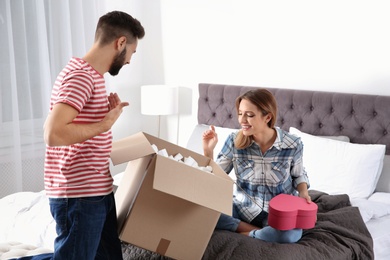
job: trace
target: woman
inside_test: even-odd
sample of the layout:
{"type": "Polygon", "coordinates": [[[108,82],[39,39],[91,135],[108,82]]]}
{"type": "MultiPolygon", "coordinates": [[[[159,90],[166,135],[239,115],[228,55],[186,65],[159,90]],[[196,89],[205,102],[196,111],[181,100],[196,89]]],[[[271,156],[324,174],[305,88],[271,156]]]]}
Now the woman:
{"type": "MultiPolygon", "coordinates": [[[[285,231],[277,230],[267,225],[269,203],[272,198],[281,193],[298,195],[311,203],[311,199],[308,193],[309,180],[302,164],[303,145],[300,139],[275,126],[277,111],[277,103],[271,92],[265,89],[255,89],[247,92],[236,99],[236,107],[238,114],[238,120],[241,126],[239,131],[230,134],[216,160],[223,170],[228,173],[234,168],[237,179],[237,188],[233,198],[233,217],[222,214],[217,224],[217,228],[245,234],[255,238],[271,242],[288,243],[298,242],[302,235],[302,229],[296,229],[285,231]]],[[[218,141],[217,133],[212,125],[210,129],[203,133],[203,145],[204,155],[213,159],[213,151],[218,141]]]]}

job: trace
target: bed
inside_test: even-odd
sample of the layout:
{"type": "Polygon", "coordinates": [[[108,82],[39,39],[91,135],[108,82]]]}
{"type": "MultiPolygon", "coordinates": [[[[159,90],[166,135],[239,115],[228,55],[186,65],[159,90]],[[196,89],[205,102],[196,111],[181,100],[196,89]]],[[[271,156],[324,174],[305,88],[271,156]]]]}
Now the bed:
{"type": "MultiPolygon", "coordinates": [[[[261,259],[390,259],[390,168],[389,164],[390,146],[390,96],[384,96],[268,88],[274,95],[278,104],[278,117],[276,125],[301,137],[304,144],[304,165],[308,173],[311,184],[310,194],[319,207],[317,224],[313,229],[305,230],[302,238],[297,244],[276,244],[259,241],[227,231],[215,231],[204,254],[204,259],[258,259],[261,255],[261,259]]],[[[199,84],[198,123],[187,146],[192,149],[202,151],[198,141],[200,134],[211,125],[216,125],[220,146],[215,149],[219,151],[226,136],[239,127],[235,107],[235,97],[255,87],[215,84],[199,84]]]]}
{"type": "MultiPolygon", "coordinates": [[[[276,125],[301,137],[304,144],[304,165],[307,171],[312,185],[309,191],[313,200],[318,206],[317,224],[313,229],[305,230],[302,238],[297,244],[280,244],[264,242],[231,232],[215,230],[204,253],[203,259],[351,259],[389,259],[390,252],[390,133],[390,96],[385,96],[269,88],[278,102],[278,119],[276,125]]],[[[20,192],[0,199],[0,259],[7,259],[22,255],[47,253],[52,250],[55,233],[55,224],[50,215],[48,207],[48,200],[43,192],[20,192]],[[20,249],[17,255],[15,248],[20,249]]],[[[198,123],[194,128],[187,145],[189,149],[201,153],[201,133],[211,125],[215,126],[220,140],[215,152],[219,151],[227,135],[239,128],[234,101],[241,93],[257,87],[200,83],[199,88],[198,111],[198,123]]],[[[124,242],[122,246],[124,259],[170,259],[124,242]]],[[[120,174],[114,178],[119,182],[120,174]]]]}

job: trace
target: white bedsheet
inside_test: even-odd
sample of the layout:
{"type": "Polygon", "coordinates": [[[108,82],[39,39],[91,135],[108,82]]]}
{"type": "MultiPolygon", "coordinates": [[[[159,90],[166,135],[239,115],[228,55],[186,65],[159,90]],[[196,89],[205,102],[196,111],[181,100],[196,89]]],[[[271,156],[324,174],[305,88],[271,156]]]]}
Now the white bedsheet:
{"type": "Polygon", "coordinates": [[[370,233],[373,238],[374,244],[374,248],[375,260],[386,260],[390,259],[390,215],[388,215],[383,217],[375,219],[371,219],[370,221],[366,223],[368,229],[370,233]]]}
{"type": "Polygon", "coordinates": [[[32,256],[41,254],[52,253],[52,250],[41,247],[32,246],[30,245],[17,242],[9,242],[5,243],[0,243],[0,260],[2,260],[18,258],[26,256],[32,256]]]}
{"type": "Polygon", "coordinates": [[[10,195],[0,199],[0,243],[6,243],[12,241],[19,242],[24,244],[33,245],[37,247],[41,247],[53,250],[53,242],[56,236],[55,227],[55,222],[51,215],[49,207],[49,203],[44,191],[39,192],[21,192],[10,195]]]}
{"type": "Polygon", "coordinates": [[[351,205],[359,208],[360,212],[365,223],[373,239],[374,243],[374,248],[375,260],[386,260],[390,259],[390,193],[376,192],[367,199],[359,199],[351,200],[351,205]]]}
{"type": "MultiPolygon", "coordinates": [[[[0,244],[15,243],[53,250],[54,248],[54,240],[56,236],[55,226],[55,222],[50,213],[49,201],[45,194],[45,190],[40,192],[20,192],[9,195],[0,199],[0,244]]],[[[114,176],[114,185],[119,185],[123,173],[114,176]]]]}

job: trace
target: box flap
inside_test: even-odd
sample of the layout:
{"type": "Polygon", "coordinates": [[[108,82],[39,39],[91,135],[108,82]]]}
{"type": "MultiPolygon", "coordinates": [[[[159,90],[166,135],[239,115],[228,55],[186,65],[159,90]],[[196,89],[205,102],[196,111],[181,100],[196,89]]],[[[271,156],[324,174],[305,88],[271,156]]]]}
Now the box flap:
{"type": "Polygon", "coordinates": [[[114,165],[120,164],[126,162],[146,156],[155,153],[152,147],[150,142],[142,131],[138,133],[130,136],[113,142],[111,155],[111,159],[114,165]]]}
{"type": "Polygon", "coordinates": [[[227,180],[232,183],[232,185],[234,184],[234,180],[224,171],[222,169],[216,162],[210,159],[209,165],[214,169],[213,173],[219,177],[224,179],[227,180]]]}
{"type": "Polygon", "coordinates": [[[140,158],[133,160],[128,163],[119,186],[118,187],[115,193],[116,209],[117,213],[118,225],[119,230],[121,230],[123,224],[134,201],[136,197],[145,175],[148,167],[151,161],[152,155],[148,155],[150,156],[140,158]]]}
{"type": "MultiPolygon", "coordinates": [[[[155,174],[153,185],[154,189],[164,192],[183,199],[222,213],[229,215],[232,215],[232,204],[233,182],[229,179],[222,178],[218,176],[184,164],[185,163],[179,163],[169,158],[157,155],[155,174]]],[[[218,167],[212,170],[215,171],[222,170],[218,167]]]]}

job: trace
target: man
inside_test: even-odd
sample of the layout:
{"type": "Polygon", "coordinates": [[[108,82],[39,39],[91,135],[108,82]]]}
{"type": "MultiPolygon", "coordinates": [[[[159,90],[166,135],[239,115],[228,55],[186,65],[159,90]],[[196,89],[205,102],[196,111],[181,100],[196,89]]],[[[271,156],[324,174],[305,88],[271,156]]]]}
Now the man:
{"type": "Polygon", "coordinates": [[[136,51],[138,40],[143,38],[145,34],[144,29],[140,22],[128,14],[120,11],[113,11],[104,15],[99,19],[96,30],[94,44],[83,58],[72,58],[58,76],[55,82],[51,96],[50,111],[44,126],[44,138],[47,145],[45,164],[45,189],[50,201],[50,210],[56,222],[57,237],[54,243],[54,250],[53,259],[122,259],[121,246],[117,231],[117,220],[115,204],[113,193],[113,180],[109,170],[109,159],[112,143],[112,137],[111,128],[121,114],[123,107],[128,106],[128,102],[122,102],[116,93],[107,94],[103,75],[108,72],[112,75],[117,75],[124,64],[129,64],[132,56],[136,51]]]}

